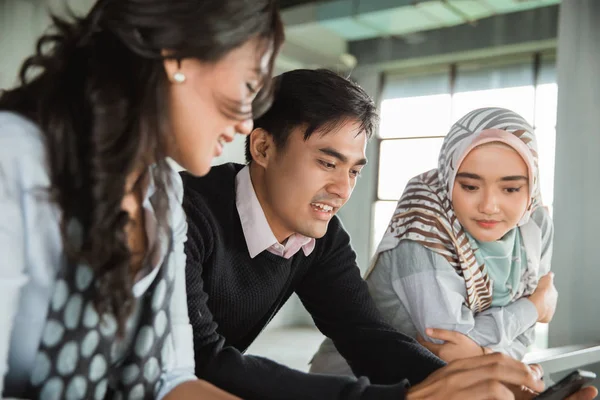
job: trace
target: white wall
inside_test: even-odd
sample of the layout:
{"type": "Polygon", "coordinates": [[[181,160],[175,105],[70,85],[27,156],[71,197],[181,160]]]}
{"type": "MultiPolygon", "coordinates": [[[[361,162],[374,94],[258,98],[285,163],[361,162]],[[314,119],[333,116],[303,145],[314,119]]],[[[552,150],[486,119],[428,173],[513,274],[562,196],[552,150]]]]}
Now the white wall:
{"type": "Polygon", "coordinates": [[[66,7],[70,8],[76,15],[81,15],[89,9],[94,1],[89,0],[0,0],[0,89],[12,88],[15,84],[19,69],[24,59],[33,54],[37,40],[50,24],[49,11],[61,16],[65,15],[66,7]]]}
{"type": "Polygon", "coordinates": [[[233,162],[243,164],[245,164],[245,136],[240,135],[236,135],[234,141],[230,143],[225,144],[223,154],[219,157],[214,159],[212,165],[218,165],[229,162],[233,162]]]}

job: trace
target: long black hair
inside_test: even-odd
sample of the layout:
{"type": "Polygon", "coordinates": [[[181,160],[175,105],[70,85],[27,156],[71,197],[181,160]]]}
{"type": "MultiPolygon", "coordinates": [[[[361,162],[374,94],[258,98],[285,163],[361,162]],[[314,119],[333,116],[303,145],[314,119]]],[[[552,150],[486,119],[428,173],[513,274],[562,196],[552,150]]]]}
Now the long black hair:
{"type": "MultiPolygon", "coordinates": [[[[179,60],[192,57],[206,62],[216,62],[227,53],[255,37],[273,47],[275,56],[283,40],[283,29],[275,0],[99,0],[85,17],[64,19],[53,17],[53,30],[39,39],[35,53],[24,62],[20,72],[20,86],[1,94],[0,109],[16,112],[35,122],[44,133],[51,182],[50,193],[62,212],[61,235],[70,264],[84,262],[91,266],[95,274],[96,290],[94,301],[99,312],[113,313],[122,327],[133,306],[131,260],[125,229],[129,216],[121,207],[127,175],[141,166],[153,165],[158,200],[155,205],[160,228],[168,230],[168,167],[165,160],[168,141],[168,81],[163,64],[165,57],[179,60]],[[81,240],[73,240],[69,232],[74,220],[82,229],[81,240]]],[[[272,91],[267,87],[253,105],[257,114],[269,107],[272,91]]],[[[268,87],[273,67],[272,58],[269,73],[262,78],[268,87]]]]}

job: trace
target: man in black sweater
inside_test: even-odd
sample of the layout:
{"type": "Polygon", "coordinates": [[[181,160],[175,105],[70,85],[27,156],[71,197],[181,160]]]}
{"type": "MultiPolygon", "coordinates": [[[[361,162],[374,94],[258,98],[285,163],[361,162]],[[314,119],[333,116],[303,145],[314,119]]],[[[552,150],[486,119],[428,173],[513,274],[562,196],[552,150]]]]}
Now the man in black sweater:
{"type": "Polygon", "coordinates": [[[376,109],[368,95],[354,83],[329,71],[296,70],[277,77],[277,89],[271,109],[255,121],[255,128],[247,139],[246,150],[248,165],[227,164],[215,168],[201,179],[182,172],[185,191],[184,204],[188,217],[187,268],[187,293],[190,320],[194,331],[196,375],[234,394],[249,400],[304,399],[501,398],[513,395],[501,382],[541,390],[541,384],[529,367],[502,355],[484,356],[457,362],[448,366],[413,340],[390,327],[379,314],[361,277],[349,236],[335,214],[350,197],[360,171],[366,163],[365,152],[367,141],[375,129],[376,109]],[[331,338],[358,378],[301,373],[260,357],[242,355],[294,291],[298,295],[321,332],[331,338]]]}

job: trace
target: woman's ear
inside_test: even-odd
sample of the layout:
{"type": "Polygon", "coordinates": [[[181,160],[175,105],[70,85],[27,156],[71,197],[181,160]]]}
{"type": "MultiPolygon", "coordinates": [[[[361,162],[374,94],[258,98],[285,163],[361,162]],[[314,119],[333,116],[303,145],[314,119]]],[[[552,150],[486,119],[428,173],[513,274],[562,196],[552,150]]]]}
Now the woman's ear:
{"type": "Polygon", "coordinates": [[[182,67],[182,60],[180,59],[168,58],[168,54],[172,53],[167,50],[161,50],[161,54],[164,58],[163,62],[163,66],[166,74],[170,82],[180,84],[185,82],[187,78],[185,72],[182,67]]]}

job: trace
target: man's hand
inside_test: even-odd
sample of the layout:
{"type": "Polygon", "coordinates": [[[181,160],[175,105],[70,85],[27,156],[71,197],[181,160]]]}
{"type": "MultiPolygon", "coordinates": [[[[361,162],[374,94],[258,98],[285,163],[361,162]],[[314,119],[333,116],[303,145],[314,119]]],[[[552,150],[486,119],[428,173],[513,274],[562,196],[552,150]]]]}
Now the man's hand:
{"type": "Polygon", "coordinates": [[[567,400],[590,400],[595,399],[598,394],[598,389],[592,386],[588,387],[584,388],[567,398],[567,400]]]}
{"type": "MultiPolygon", "coordinates": [[[[590,386],[580,390],[564,400],[591,400],[597,397],[598,391],[595,387],[590,386]]],[[[533,400],[539,394],[530,391],[516,390],[513,389],[514,398],[517,400],[533,400]]]]}
{"type": "Polygon", "coordinates": [[[178,385],[170,392],[165,396],[164,400],[190,400],[195,399],[218,400],[240,400],[239,398],[226,392],[203,380],[193,380],[184,382],[178,385]]]}
{"type": "Polygon", "coordinates": [[[538,322],[546,323],[550,322],[555,312],[557,303],[558,294],[553,282],[554,276],[554,272],[550,272],[543,276],[539,281],[535,291],[528,298],[536,307],[538,314],[538,322]]]}
{"type": "Polygon", "coordinates": [[[509,389],[508,385],[520,388],[524,386],[534,391],[539,392],[543,391],[544,385],[542,381],[538,379],[538,374],[526,365],[512,358],[501,353],[457,360],[438,370],[421,383],[410,388],[407,394],[407,400],[417,400],[421,399],[434,400],[441,399],[445,400],[480,399],[515,399],[513,392],[509,389]]]}
{"type": "Polygon", "coordinates": [[[491,353],[479,345],[467,336],[459,332],[447,330],[427,328],[425,334],[434,339],[438,339],[446,342],[442,344],[437,344],[429,342],[418,336],[417,341],[437,356],[448,363],[460,359],[478,356],[491,353]]]}
{"type": "Polygon", "coordinates": [[[543,368],[538,364],[529,364],[529,367],[534,371],[532,372],[536,373],[539,379],[543,379],[544,373],[543,368]]]}

